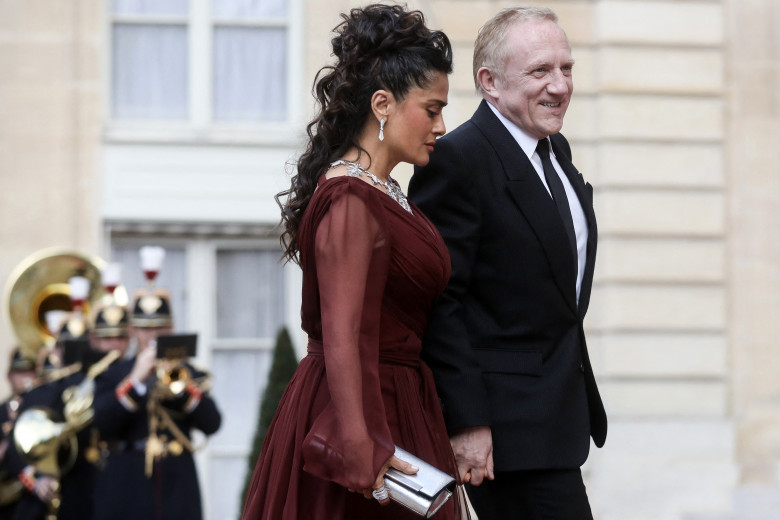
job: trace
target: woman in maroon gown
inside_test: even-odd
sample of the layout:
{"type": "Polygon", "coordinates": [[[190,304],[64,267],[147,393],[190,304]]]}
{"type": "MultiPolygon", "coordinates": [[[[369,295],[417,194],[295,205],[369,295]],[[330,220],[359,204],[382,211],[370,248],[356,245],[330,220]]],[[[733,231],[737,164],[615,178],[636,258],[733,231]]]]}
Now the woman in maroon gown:
{"type": "MultiPolygon", "coordinates": [[[[457,472],[430,370],[420,359],[421,343],[433,301],[446,285],[450,274],[450,261],[446,246],[433,225],[404,195],[389,173],[401,161],[424,166],[437,138],[445,132],[441,111],[446,104],[452,51],[444,33],[427,29],[422,13],[397,6],[373,5],[344,14],[332,42],[336,64],[321,70],[314,88],[321,111],[308,127],[309,143],[300,160],[283,208],[285,257],[299,263],[303,271],[302,326],[309,336],[308,351],[280,402],[257,463],[242,515],[245,520],[413,519],[419,517],[382,497],[383,475],[390,466],[412,474],[415,468],[393,456],[395,444],[457,478],[457,472]]],[[[468,515],[459,494],[433,517],[448,520],[468,515]]]]}

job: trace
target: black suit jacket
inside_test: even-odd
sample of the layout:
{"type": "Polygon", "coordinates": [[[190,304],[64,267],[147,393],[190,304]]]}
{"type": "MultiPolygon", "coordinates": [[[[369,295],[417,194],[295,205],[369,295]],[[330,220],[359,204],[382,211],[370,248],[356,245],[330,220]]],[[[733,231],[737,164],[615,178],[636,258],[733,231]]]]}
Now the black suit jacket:
{"type": "Polygon", "coordinates": [[[589,229],[586,268],[577,305],[575,259],[554,203],[529,160],[512,136],[483,100],[472,119],[438,140],[428,166],[416,168],[408,189],[410,197],[437,226],[450,250],[453,272],[449,285],[437,302],[423,345],[423,357],[433,370],[449,431],[486,424],[492,428],[496,469],[500,471],[579,467],[587,458],[591,436],[599,447],[606,439],[607,422],[588,356],[582,322],[588,307],[596,253],[597,231],[592,202],[592,190],[572,164],[569,144],[561,134],[551,136],[553,151],[575,190],[586,215],[589,229]]]}

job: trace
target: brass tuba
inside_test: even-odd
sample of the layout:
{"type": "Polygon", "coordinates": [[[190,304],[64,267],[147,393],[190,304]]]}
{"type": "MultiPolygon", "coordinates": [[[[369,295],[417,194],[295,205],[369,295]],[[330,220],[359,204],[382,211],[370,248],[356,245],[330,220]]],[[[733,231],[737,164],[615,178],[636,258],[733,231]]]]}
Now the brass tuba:
{"type": "Polygon", "coordinates": [[[22,355],[35,361],[41,348],[53,345],[56,341],[48,329],[45,317],[47,312],[53,310],[72,311],[68,281],[73,276],[83,276],[90,281],[90,290],[84,310],[85,315],[89,315],[89,306],[95,303],[104,293],[100,270],[105,262],[97,257],[89,257],[76,252],[57,249],[45,249],[28,257],[19,264],[10,275],[6,287],[6,300],[8,304],[9,321],[18,340],[22,355]]]}

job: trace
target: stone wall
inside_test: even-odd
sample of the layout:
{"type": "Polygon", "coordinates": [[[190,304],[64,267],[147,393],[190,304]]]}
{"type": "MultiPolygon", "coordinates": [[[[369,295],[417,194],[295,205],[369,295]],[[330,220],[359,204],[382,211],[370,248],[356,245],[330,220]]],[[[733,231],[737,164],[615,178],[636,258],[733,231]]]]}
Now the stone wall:
{"type": "MultiPolygon", "coordinates": [[[[99,219],[97,197],[99,187],[98,164],[104,93],[103,66],[106,36],[103,30],[103,3],[99,0],[72,0],[65,2],[38,0],[13,0],[0,2],[0,245],[0,284],[5,284],[11,270],[28,255],[48,247],[60,247],[92,254],[97,251],[99,234],[99,219]]],[[[0,304],[3,316],[0,322],[0,374],[5,374],[8,361],[7,355],[14,341],[7,319],[6,297],[0,304]]]]}

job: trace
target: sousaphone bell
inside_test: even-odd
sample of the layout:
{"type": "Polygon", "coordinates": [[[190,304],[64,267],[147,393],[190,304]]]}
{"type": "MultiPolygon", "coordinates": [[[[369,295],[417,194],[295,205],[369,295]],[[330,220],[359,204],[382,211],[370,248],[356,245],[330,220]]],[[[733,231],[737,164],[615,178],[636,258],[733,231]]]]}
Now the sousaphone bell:
{"type": "Polygon", "coordinates": [[[30,359],[35,360],[40,349],[46,346],[52,346],[56,341],[49,330],[45,317],[47,312],[54,310],[72,311],[68,280],[74,276],[84,276],[90,283],[89,295],[83,305],[84,314],[89,316],[89,308],[104,294],[100,271],[104,264],[103,260],[98,257],[90,257],[76,252],[57,249],[46,249],[32,255],[21,262],[10,275],[6,286],[9,320],[23,355],[30,359]]]}

